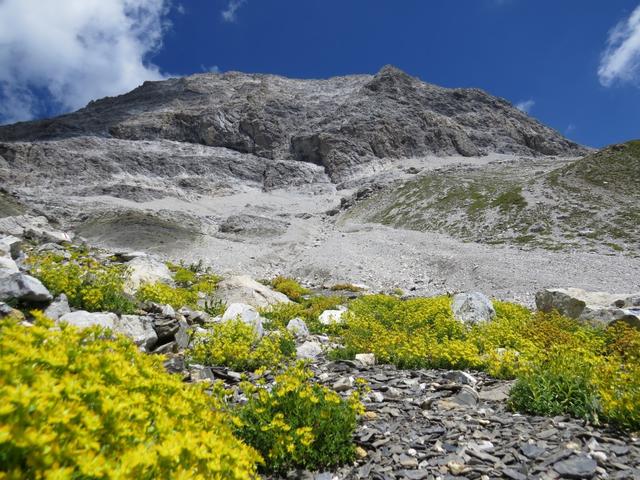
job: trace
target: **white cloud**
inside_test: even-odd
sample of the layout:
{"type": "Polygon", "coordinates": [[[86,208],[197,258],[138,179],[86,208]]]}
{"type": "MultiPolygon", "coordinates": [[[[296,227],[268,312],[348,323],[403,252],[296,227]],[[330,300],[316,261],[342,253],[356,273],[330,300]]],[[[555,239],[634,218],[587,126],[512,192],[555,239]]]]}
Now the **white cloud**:
{"type": "Polygon", "coordinates": [[[238,9],[247,1],[245,0],[229,0],[227,7],[221,13],[223,20],[227,22],[235,22],[237,18],[236,14],[238,9]]]}
{"type": "Polygon", "coordinates": [[[533,99],[529,99],[524,101],[519,102],[515,105],[517,109],[518,109],[526,113],[529,113],[535,104],[535,102],[533,99]]]}
{"type": "Polygon", "coordinates": [[[146,80],[155,80],[163,78],[159,68],[148,61],[148,56],[162,46],[163,35],[167,27],[166,18],[171,0],[0,0],[0,105],[0,123],[26,120],[43,113],[42,104],[49,105],[49,111],[68,111],[82,107],[90,100],[123,93],[134,88],[146,80]]]}
{"type": "Polygon", "coordinates": [[[640,78],[640,5],[631,14],[628,18],[618,23],[609,33],[606,48],[602,56],[598,71],[599,80],[602,85],[607,87],[612,85],[615,81],[628,82],[634,82],[640,78]]]}

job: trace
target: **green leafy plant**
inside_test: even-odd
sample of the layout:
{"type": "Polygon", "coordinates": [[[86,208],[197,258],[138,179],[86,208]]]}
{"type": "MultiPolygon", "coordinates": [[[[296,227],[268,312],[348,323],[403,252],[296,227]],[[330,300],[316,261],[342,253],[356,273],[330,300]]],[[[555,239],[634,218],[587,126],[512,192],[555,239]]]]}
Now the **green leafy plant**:
{"type": "Polygon", "coordinates": [[[132,478],[141,479],[174,478],[250,479],[256,477],[256,466],[262,459],[257,452],[234,436],[231,417],[225,411],[220,394],[209,395],[197,386],[185,385],[180,378],[166,373],[160,356],[145,355],[130,341],[96,328],[79,330],[63,325],[56,329],[49,329],[50,323],[37,313],[38,324],[28,329],[12,321],[0,320],[0,478],[132,478]]]}
{"type": "Polygon", "coordinates": [[[206,365],[227,366],[235,370],[254,370],[261,367],[276,367],[284,363],[295,354],[295,344],[290,333],[285,330],[270,333],[261,338],[256,332],[253,326],[245,323],[238,319],[214,324],[204,333],[197,334],[194,338],[194,343],[189,353],[189,357],[192,361],[206,365]]]}
{"type": "Polygon", "coordinates": [[[336,466],[353,460],[355,452],[353,438],[358,414],[364,413],[357,390],[349,399],[343,399],[334,391],[312,382],[312,373],[301,364],[297,364],[276,377],[274,388],[270,392],[261,385],[253,385],[245,381],[241,386],[249,401],[238,411],[239,425],[237,432],[242,439],[262,453],[265,459],[264,471],[283,474],[293,468],[304,468],[314,470],[336,466]]]}
{"type": "Polygon", "coordinates": [[[337,284],[333,285],[330,289],[333,291],[346,291],[354,293],[360,292],[364,290],[363,288],[349,283],[342,283],[341,284],[337,284]]]}
{"type": "Polygon", "coordinates": [[[298,301],[305,295],[309,294],[310,290],[306,288],[302,287],[298,281],[292,278],[281,276],[277,276],[270,282],[272,287],[277,291],[284,294],[292,300],[294,301],[298,301]]]}
{"type": "Polygon", "coordinates": [[[88,254],[87,250],[70,248],[71,258],[66,260],[62,255],[49,253],[43,254],[32,254],[29,259],[30,272],[44,284],[53,295],[65,294],[68,298],[70,305],[76,308],[91,311],[109,311],[117,313],[134,313],[136,306],[135,302],[124,293],[123,289],[127,274],[127,270],[125,266],[107,261],[100,262],[88,254]]]}

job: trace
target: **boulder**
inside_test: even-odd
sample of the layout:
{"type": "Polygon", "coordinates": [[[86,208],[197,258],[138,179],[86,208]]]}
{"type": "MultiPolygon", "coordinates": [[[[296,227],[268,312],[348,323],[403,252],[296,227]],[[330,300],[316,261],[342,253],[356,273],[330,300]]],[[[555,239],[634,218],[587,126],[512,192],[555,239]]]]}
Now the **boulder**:
{"type": "Polygon", "coordinates": [[[245,323],[253,326],[258,336],[262,337],[264,333],[263,324],[263,320],[255,308],[250,305],[242,303],[231,303],[226,310],[222,317],[222,322],[238,319],[245,323]]]}
{"type": "Polygon", "coordinates": [[[115,330],[119,319],[115,313],[105,312],[89,312],[80,310],[80,311],[70,312],[60,317],[58,321],[66,323],[79,328],[86,328],[94,326],[98,326],[115,330]]]}
{"type": "Polygon", "coordinates": [[[8,274],[15,273],[19,272],[19,269],[15,261],[11,257],[5,256],[0,256],[0,273],[8,274]]]}
{"type": "Polygon", "coordinates": [[[290,332],[296,337],[305,337],[309,335],[309,331],[307,325],[302,319],[298,318],[294,318],[289,321],[286,328],[290,332]]]}
{"type": "Polygon", "coordinates": [[[359,362],[364,366],[373,366],[377,363],[376,362],[375,354],[371,353],[361,353],[355,355],[355,360],[359,362]]]}
{"type": "Polygon", "coordinates": [[[0,270],[0,301],[8,301],[13,300],[38,303],[50,301],[53,297],[38,279],[22,273],[2,273],[0,270]]]}
{"type": "Polygon", "coordinates": [[[234,276],[220,282],[214,296],[218,299],[229,305],[235,303],[241,303],[256,307],[265,307],[280,303],[290,303],[289,298],[285,295],[270,288],[254,280],[247,276],[234,276]]]}
{"type": "Polygon", "coordinates": [[[313,341],[307,341],[302,344],[296,348],[296,355],[298,359],[315,359],[322,355],[323,351],[321,346],[319,342],[313,341]]]}
{"type": "Polygon", "coordinates": [[[67,296],[65,294],[61,294],[48,306],[44,313],[47,317],[53,320],[57,320],[64,315],[71,312],[69,305],[67,296]]]}
{"type": "Polygon", "coordinates": [[[333,310],[326,310],[320,314],[319,318],[319,322],[324,325],[329,325],[337,323],[342,323],[344,320],[343,316],[347,310],[345,307],[339,307],[339,309],[333,310]]]}
{"type": "Polygon", "coordinates": [[[452,309],[454,318],[463,323],[471,325],[490,321],[495,317],[496,313],[490,299],[480,292],[470,292],[468,293],[462,293],[454,295],[452,301],[452,309]]]}
{"type": "Polygon", "coordinates": [[[594,325],[606,325],[619,321],[623,321],[640,328],[640,294],[614,294],[603,292],[592,292],[576,288],[550,288],[537,292],[536,297],[536,305],[538,310],[546,312],[556,310],[561,314],[594,325]]]}
{"type": "Polygon", "coordinates": [[[12,235],[1,238],[0,241],[0,257],[5,256],[9,257],[15,260],[19,258],[21,254],[21,250],[22,240],[12,235]]]}
{"type": "Polygon", "coordinates": [[[133,340],[135,344],[142,347],[147,351],[151,351],[158,341],[158,336],[153,327],[152,319],[146,316],[130,315],[122,315],[116,323],[114,331],[125,335],[133,340]]]}
{"type": "Polygon", "coordinates": [[[143,283],[153,283],[160,282],[170,284],[174,282],[170,271],[164,263],[151,257],[143,256],[134,258],[134,259],[126,263],[129,270],[129,276],[124,287],[125,292],[129,294],[134,294],[143,283]]]}

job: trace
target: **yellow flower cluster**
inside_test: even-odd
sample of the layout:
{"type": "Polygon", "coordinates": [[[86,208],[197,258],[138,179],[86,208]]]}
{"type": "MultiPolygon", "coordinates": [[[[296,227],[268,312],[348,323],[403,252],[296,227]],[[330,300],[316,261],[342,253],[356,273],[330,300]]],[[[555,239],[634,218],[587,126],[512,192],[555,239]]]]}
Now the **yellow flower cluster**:
{"type": "Polygon", "coordinates": [[[355,430],[357,417],[364,410],[357,391],[347,399],[342,399],[337,393],[312,381],[312,373],[300,363],[291,367],[276,377],[272,391],[267,390],[264,385],[242,382],[241,387],[250,400],[239,412],[238,435],[263,454],[265,459],[264,470],[281,474],[293,468],[306,468],[312,470],[338,465],[352,460],[355,452],[352,437],[355,430]]]}
{"type": "Polygon", "coordinates": [[[533,313],[521,306],[502,302],[494,302],[497,315],[493,321],[468,328],[453,318],[449,298],[445,296],[406,300],[384,295],[363,296],[352,303],[341,333],[344,348],[333,355],[350,357],[357,353],[373,352],[380,362],[392,363],[405,368],[450,368],[483,370],[496,377],[519,379],[512,393],[512,406],[519,410],[552,415],[567,413],[592,420],[605,419],[629,428],[640,428],[640,330],[619,323],[607,329],[588,326],[555,313],[533,313]]]}
{"type": "Polygon", "coordinates": [[[279,292],[284,294],[292,300],[294,301],[298,301],[305,295],[309,294],[311,291],[303,287],[302,287],[298,281],[292,278],[280,276],[277,276],[270,282],[272,287],[279,292]]]}
{"type": "Polygon", "coordinates": [[[31,273],[45,285],[53,295],[66,294],[72,306],[90,311],[110,311],[118,313],[132,313],[135,309],[135,303],[122,292],[127,273],[126,267],[108,262],[100,263],[89,255],[85,250],[69,247],[71,258],[67,260],[62,255],[49,253],[41,254],[32,254],[29,259],[31,273]]]}
{"type": "Polygon", "coordinates": [[[66,325],[53,330],[40,317],[39,323],[29,329],[7,320],[0,322],[0,473],[0,479],[36,478],[57,479],[87,478],[140,479],[248,479],[256,477],[256,465],[262,461],[260,455],[234,436],[229,416],[221,411],[221,400],[194,386],[184,385],[180,379],[164,372],[161,357],[141,354],[132,342],[97,329],[77,330],[66,325]]]}
{"type": "Polygon", "coordinates": [[[290,333],[285,330],[272,332],[260,338],[252,326],[244,323],[240,320],[233,320],[212,325],[207,332],[196,335],[193,346],[189,354],[190,359],[200,364],[226,366],[236,370],[254,370],[260,367],[277,367],[284,363],[295,354],[295,344],[290,333]]]}

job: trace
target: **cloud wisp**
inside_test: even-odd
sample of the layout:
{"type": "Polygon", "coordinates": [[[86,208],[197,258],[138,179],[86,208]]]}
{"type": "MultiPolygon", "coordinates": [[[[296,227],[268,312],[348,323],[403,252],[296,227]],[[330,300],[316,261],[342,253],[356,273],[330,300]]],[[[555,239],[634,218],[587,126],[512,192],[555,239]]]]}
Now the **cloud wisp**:
{"type": "Polygon", "coordinates": [[[532,99],[528,99],[517,103],[515,106],[517,109],[525,113],[530,113],[536,102],[532,99]]]}
{"type": "Polygon", "coordinates": [[[149,56],[160,48],[168,24],[166,20],[171,0],[66,0],[62,2],[44,2],[37,0],[0,0],[0,116],[0,124],[30,119],[46,114],[63,112],[80,108],[93,99],[124,93],[136,87],[146,80],[156,80],[164,77],[157,66],[149,61],[149,56]]]}
{"type": "Polygon", "coordinates": [[[617,82],[637,83],[640,78],[640,4],[627,18],[619,22],[614,28],[610,30],[605,51],[602,55],[598,71],[599,82],[607,88],[617,82]]]}
{"type": "Polygon", "coordinates": [[[222,18],[225,22],[229,22],[231,23],[237,21],[237,11],[242,5],[246,3],[246,0],[230,0],[227,6],[221,13],[222,18]]]}

